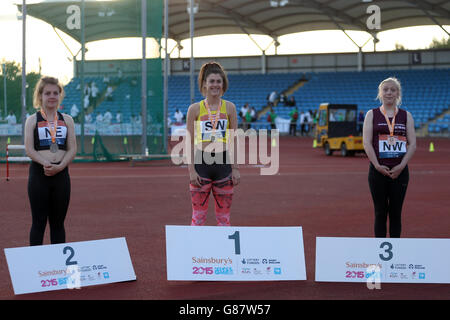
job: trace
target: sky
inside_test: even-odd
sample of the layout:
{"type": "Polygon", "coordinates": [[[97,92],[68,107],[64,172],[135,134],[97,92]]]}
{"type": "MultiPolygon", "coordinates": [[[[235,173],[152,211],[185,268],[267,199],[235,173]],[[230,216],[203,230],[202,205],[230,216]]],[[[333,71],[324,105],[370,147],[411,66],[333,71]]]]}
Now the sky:
{"type": "MultiPolygon", "coordinates": [[[[60,39],[52,27],[44,21],[27,16],[26,57],[26,68],[27,72],[33,71],[57,77],[64,83],[68,83],[73,76],[73,55],[79,51],[80,44],[61,31],[57,30],[65,44],[60,39]]],[[[337,52],[357,52],[358,48],[342,31],[331,30],[306,32],[286,35],[279,38],[278,54],[291,54],[337,52]]],[[[22,0],[0,0],[0,39],[2,44],[0,48],[0,61],[16,61],[22,64],[22,21],[17,18],[19,13],[14,3],[22,3],[22,0]]],[[[236,52],[234,48],[239,47],[239,56],[260,55],[261,51],[247,35],[221,35],[216,36],[199,37],[194,39],[194,57],[204,57],[235,56],[236,52]],[[213,45],[220,41],[220,45],[213,45]]],[[[377,51],[394,50],[396,44],[401,44],[407,49],[423,49],[429,46],[433,39],[446,39],[449,37],[439,26],[428,26],[404,28],[377,33],[380,40],[376,47],[377,51]]],[[[86,60],[119,59],[136,59],[141,58],[141,39],[116,39],[92,42],[87,44],[86,60]]],[[[359,45],[367,44],[363,47],[363,51],[373,51],[373,42],[369,41],[370,35],[364,32],[348,31],[349,36],[359,45]]],[[[275,53],[271,38],[263,35],[251,35],[261,48],[267,49],[266,54],[270,55],[275,53]]],[[[190,40],[186,39],[181,42],[183,50],[174,49],[171,55],[173,58],[190,56],[190,40]]],[[[158,51],[158,45],[153,41],[148,41],[147,47],[148,57],[156,55],[158,51]]],[[[169,52],[175,47],[176,42],[169,40],[169,52]]],[[[445,26],[446,30],[450,31],[450,26],[445,26]]]]}

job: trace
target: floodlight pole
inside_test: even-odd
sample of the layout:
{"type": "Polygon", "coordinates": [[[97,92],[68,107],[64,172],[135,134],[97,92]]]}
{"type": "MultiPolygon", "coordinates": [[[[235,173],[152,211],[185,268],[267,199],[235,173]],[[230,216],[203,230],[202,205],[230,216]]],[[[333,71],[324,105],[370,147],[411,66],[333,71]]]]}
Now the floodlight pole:
{"type": "Polygon", "coordinates": [[[194,56],[193,50],[194,42],[193,44],[194,32],[194,0],[188,0],[189,2],[189,10],[190,32],[191,51],[190,62],[190,96],[191,104],[195,103],[194,102],[195,96],[194,71],[195,73],[194,56]]]}
{"type": "Polygon", "coordinates": [[[142,71],[141,78],[142,82],[141,91],[141,112],[142,130],[141,147],[141,151],[142,155],[146,155],[148,153],[147,140],[147,72],[146,49],[147,25],[147,0],[141,0],[141,17],[142,39],[142,71]]]}
{"type": "Polygon", "coordinates": [[[163,135],[163,142],[164,154],[168,151],[167,147],[168,131],[168,125],[167,121],[168,117],[168,78],[170,67],[169,55],[168,48],[168,30],[169,24],[168,19],[169,11],[168,0],[164,0],[164,28],[165,46],[164,81],[164,97],[163,128],[164,128],[163,135]]]}
{"type": "Polygon", "coordinates": [[[24,144],[24,131],[26,116],[26,14],[27,16],[26,0],[23,0],[22,9],[22,25],[23,29],[22,38],[22,83],[21,100],[22,112],[21,116],[22,128],[22,144],[24,144]]]}
{"type": "Polygon", "coordinates": [[[4,115],[6,118],[7,114],[7,89],[6,72],[6,64],[2,64],[3,75],[4,93],[4,115]]]}
{"type": "Polygon", "coordinates": [[[80,75],[80,94],[81,104],[80,102],[81,110],[81,132],[80,139],[81,151],[81,155],[85,154],[84,138],[85,132],[84,128],[85,120],[84,100],[85,98],[84,72],[85,52],[85,0],[82,0],[81,3],[81,52],[80,75]]]}

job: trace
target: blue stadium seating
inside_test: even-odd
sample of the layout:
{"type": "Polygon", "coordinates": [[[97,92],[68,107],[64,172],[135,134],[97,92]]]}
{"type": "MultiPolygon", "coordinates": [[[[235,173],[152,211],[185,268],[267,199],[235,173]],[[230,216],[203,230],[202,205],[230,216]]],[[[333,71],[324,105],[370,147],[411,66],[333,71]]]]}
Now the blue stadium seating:
{"type": "MultiPolygon", "coordinates": [[[[271,91],[283,92],[303,78],[309,80],[293,94],[299,111],[316,110],[321,103],[327,102],[334,103],[357,104],[359,109],[365,113],[370,109],[380,105],[376,98],[379,84],[382,80],[391,76],[397,77],[402,84],[403,96],[401,107],[411,112],[415,120],[416,129],[428,122],[448,109],[450,104],[450,69],[426,70],[392,70],[357,72],[286,73],[280,74],[229,74],[230,87],[223,98],[234,102],[238,110],[247,102],[258,111],[267,104],[267,96],[271,91]]],[[[113,102],[103,100],[94,112],[104,112],[108,109],[113,113],[121,110],[124,123],[130,120],[132,114],[138,114],[140,109],[140,83],[134,86],[130,85],[130,79],[126,79],[115,89],[113,102]]],[[[169,80],[168,115],[174,120],[173,113],[178,107],[185,115],[190,102],[190,83],[188,75],[171,75],[169,80]]],[[[66,97],[63,103],[65,112],[70,112],[70,108],[73,103],[79,104],[80,92],[76,88],[80,80],[75,78],[65,87],[66,97]]],[[[448,130],[449,119],[446,118],[430,126],[430,132],[448,130]]],[[[280,104],[274,109],[278,116],[287,119],[292,108],[280,104]]],[[[102,92],[106,88],[100,77],[86,78],[86,82],[95,81],[102,92]]],[[[200,101],[202,97],[195,83],[195,101],[200,101]]]]}

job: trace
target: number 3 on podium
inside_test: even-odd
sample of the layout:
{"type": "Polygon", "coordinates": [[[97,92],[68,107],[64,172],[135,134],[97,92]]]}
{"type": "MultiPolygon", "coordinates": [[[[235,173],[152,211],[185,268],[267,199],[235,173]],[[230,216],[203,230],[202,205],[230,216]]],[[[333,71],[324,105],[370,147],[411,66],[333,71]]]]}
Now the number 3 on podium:
{"type": "Polygon", "coordinates": [[[389,242],[383,242],[382,244],[381,242],[380,248],[383,249],[386,247],[388,248],[383,251],[388,254],[387,255],[387,256],[382,255],[384,254],[379,254],[380,259],[384,261],[388,261],[392,259],[393,257],[393,253],[392,251],[393,247],[391,243],[389,242]]]}

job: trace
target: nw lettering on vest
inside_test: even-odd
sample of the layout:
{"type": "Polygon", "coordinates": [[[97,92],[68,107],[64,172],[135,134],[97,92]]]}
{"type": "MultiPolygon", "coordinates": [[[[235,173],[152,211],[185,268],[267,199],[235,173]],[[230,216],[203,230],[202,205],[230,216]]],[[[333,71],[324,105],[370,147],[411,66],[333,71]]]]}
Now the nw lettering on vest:
{"type": "Polygon", "coordinates": [[[401,151],[402,149],[402,144],[401,142],[397,142],[393,145],[388,144],[390,143],[384,142],[383,143],[383,149],[391,151],[391,146],[393,151],[401,151]]]}

